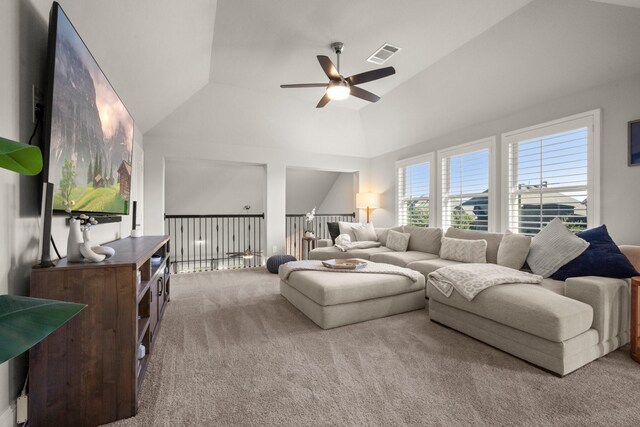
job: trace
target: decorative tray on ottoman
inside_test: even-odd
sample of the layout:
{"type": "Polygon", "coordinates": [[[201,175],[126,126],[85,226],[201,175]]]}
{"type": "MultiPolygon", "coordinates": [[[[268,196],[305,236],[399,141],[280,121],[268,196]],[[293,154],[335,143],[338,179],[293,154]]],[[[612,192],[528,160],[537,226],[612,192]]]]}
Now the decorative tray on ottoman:
{"type": "Polygon", "coordinates": [[[330,259],[332,260],[323,261],[322,264],[326,267],[334,269],[349,270],[356,270],[364,268],[367,264],[367,262],[363,260],[359,259],[330,259]]]}

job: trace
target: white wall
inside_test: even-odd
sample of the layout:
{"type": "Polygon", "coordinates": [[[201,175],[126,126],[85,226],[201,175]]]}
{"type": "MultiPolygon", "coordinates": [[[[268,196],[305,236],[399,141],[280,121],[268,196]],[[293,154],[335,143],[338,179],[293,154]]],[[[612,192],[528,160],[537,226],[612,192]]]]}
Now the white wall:
{"type": "Polygon", "coordinates": [[[314,170],[287,168],[286,183],[286,214],[298,214],[310,212],[315,207],[317,212],[323,201],[340,175],[340,173],[314,170]]]}
{"type": "MultiPolygon", "coordinates": [[[[491,136],[500,136],[502,133],[602,107],[601,172],[601,219],[607,226],[614,240],[620,244],[640,244],[640,229],[635,218],[635,213],[640,211],[640,167],[627,167],[627,121],[640,119],[640,73],[633,76],[557,99],[552,100],[496,120],[460,129],[452,133],[417,144],[374,158],[371,162],[372,190],[382,193],[382,209],[375,210],[371,217],[377,226],[390,226],[394,224],[395,182],[395,161],[401,159],[468,142],[491,136]]],[[[498,140],[497,158],[500,165],[501,145],[498,140]]],[[[501,175],[498,169],[497,183],[501,184],[501,175]]],[[[496,224],[500,224],[499,212],[495,212],[498,216],[496,224]]]]}
{"type": "Polygon", "coordinates": [[[355,174],[351,173],[340,173],[337,177],[332,186],[318,207],[317,213],[332,214],[346,214],[354,212],[355,202],[355,195],[358,190],[356,186],[355,174]]]}
{"type": "MultiPolygon", "coordinates": [[[[46,24],[29,2],[3,1],[0,5],[0,25],[3,29],[3,35],[0,39],[0,56],[4,59],[0,72],[0,136],[23,142],[27,142],[33,126],[30,113],[31,85],[36,84],[41,87],[43,77],[40,71],[44,63],[46,54],[46,24]]],[[[0,237],[0,294],[12,294],[25,295],[28,291],[28,278],[31,265],[36,263],[39,250],[39,205],[38,198],[39,178],[22,176],[4,169],[0,169],[0,237]]],[[[14,414],[10,407],[24,381],[26,370],[26,356],[24,355],[0,365],[0,426],[14,426],[14,414]]]]}
{"type": "MultiPolygon", "coordinates": [[[[0,39],[0,55],[4,60],[0,71],[0,136],[26,143],[33,129],[31,91],[33,85],[44,89],[44,68],[46,57],[48,14],[52,2],[8,0],[0,2],[0,25],[3,29],[3,35],[0,39]]],[[[22,176],[0,168],[0,248],[0,294],[27,295],[30,269],[38,261],[42,229],[39,224],[40,208],[40,178],[22,176]]],[[[11,405],[23,384],[26,373],[26,354],[0,365],[0,427],[13,426],[16,418],[11,405]]],[[[92,235],[95,241],[103,242],[127,235],[131,227],[129,218],[124,216],[124,223],[103,225],[94,228],[92,235]]],[[[62,217],[54,218],[53,235],[61,251],[66,254],[67,228],[62,217]]],[[[142,144],[142,135],[136,128],[135,142],[140,148],[142,144]]],[[[134,171],[132,190],[135,198],[136,171],[134,171]]],[[[39,133],[35,141],[39,142],[39,133]]]]}
{"type": "Polygon", "coordinates": [[[349,213],[354,212],[354,196],[357,191],[354,173],[288,168],[286,180],[286,214],[299,214],[308,212],[315,206],[317,214],[330,213],[349,213]]]}
{"type": "Polygon", "coordinates": [[[265,208],[264,185],[266,174],[265,167],[260,165],[234,164],[205,160],[167,159],[165,167],[165,181],[166,213],[175,215],[182,214],[236,214],[249,213],[256,214],[263,213],[265,208]],[[242,210],[245,205],[252,206],[249,211],[242,210]]]}
{"type": "MultiPolygon", "coordinates": [[[[145,231],[150,234],[164,233],[163,215],[166,209],[165,196],[165,172],[167,159],[206,159],[227,162],[262,164],[266,165],[266,179],[264,183],[266,204],[265,209],[267,255],[284,252],[286,202],[286,171],[288,167],[345,172],[358,172],[358,185],[368,185],[369,159],[354,157],[310,153],[275,147],[235,145],[231,140],[226,143],[219,143],[207,133],[208,124],[202,131],[202,140],[186,140],[178,138],[168,138],[145,134],[145,231]]],[[[262,138],[270,138],[267,133],[262,138]]]]}

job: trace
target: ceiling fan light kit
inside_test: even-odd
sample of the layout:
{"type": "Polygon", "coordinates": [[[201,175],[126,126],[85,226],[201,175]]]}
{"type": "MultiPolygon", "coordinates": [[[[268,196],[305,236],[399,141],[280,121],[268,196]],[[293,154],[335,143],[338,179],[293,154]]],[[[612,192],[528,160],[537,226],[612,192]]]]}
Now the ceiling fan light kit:
{"type": "Polygon", "coordinates": [[[347,98],[350,94],[350,87],[346,81],[331,81],[326,91],[327,96],[332,100],[343,100],[347,98]]]}
{"type": "Polygon", "coordinates": [[[325,93],[318,103],[316,108],[322,108],[331,100],[343,100],[349,97],[350,95],[370,102],[377,102],[380,97],[355,85],[360,84],[380,79],[395,74],[395,70],[392,66],[369,71],[358,74],[345,78],[340,73],[340,57],[344,49],[344,44],[340,42],[335,42],[330,45],[337,56],[337,68],[327,56],[321,55],[316,56],[320,65],[330,81],[326,84],[322,83],[293,84],[281,85],[281,88],[294,88],[325,87],[325,93]]]}

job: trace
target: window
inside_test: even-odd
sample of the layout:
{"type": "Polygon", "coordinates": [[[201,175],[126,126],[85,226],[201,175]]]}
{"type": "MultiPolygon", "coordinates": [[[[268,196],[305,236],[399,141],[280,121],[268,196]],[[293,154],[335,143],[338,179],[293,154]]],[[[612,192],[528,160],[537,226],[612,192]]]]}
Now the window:
{"type": "Polygon", "coordinates": [[[495,215],[493,207],[493,186],[495,137],[482,140],[438,152],[441,182],[441,224],[443,228],[452,227],[480,231],[488,231],[493,230],[493,219],[495,215]]]}
{"type": "Polygon", "coordinates": [[[433,153],[396,162],[397,176],[397,221],[398,225],[414,225],[427,227],[436,222],[432,219],[434,213],[432,207],[431,200],[433,199],[431,182],[435,171],[433,169],[433,153]]]}
{"type": "Polygon", "coordinates": [[[503,227],[518,233],[535,235],[554,218],[560,217],[570,230],[579,231],[598,223],[599,200],[597,188],[599,168],[598,160],[599,144],[598,138],[600,121],[600,110],[590,112],[543,124],[503,135],[503,169],[506,176],[504,202],[506,211],[503,217],[506,222],[503,227]]]}

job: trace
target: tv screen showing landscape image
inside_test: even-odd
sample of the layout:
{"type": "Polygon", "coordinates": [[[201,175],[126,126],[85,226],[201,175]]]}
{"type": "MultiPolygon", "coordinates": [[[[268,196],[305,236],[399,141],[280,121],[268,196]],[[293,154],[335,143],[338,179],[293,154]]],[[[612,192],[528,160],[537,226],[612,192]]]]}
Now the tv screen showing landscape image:
{"type": "Polygon", "coordinates": [[[46,179],[54,184],[54,194],[53,209],[60,211],[69,206],[76,212],[128,214],[132,171],[133,119],[71,23],[57,3],[53,7],[51,17],[53,26],[51,32],[55,42],[50,41],[50,49],[54,46],[54,54],[49,65],[51,83],[49,108],[50,120],[49,161],[46,179]]]}

